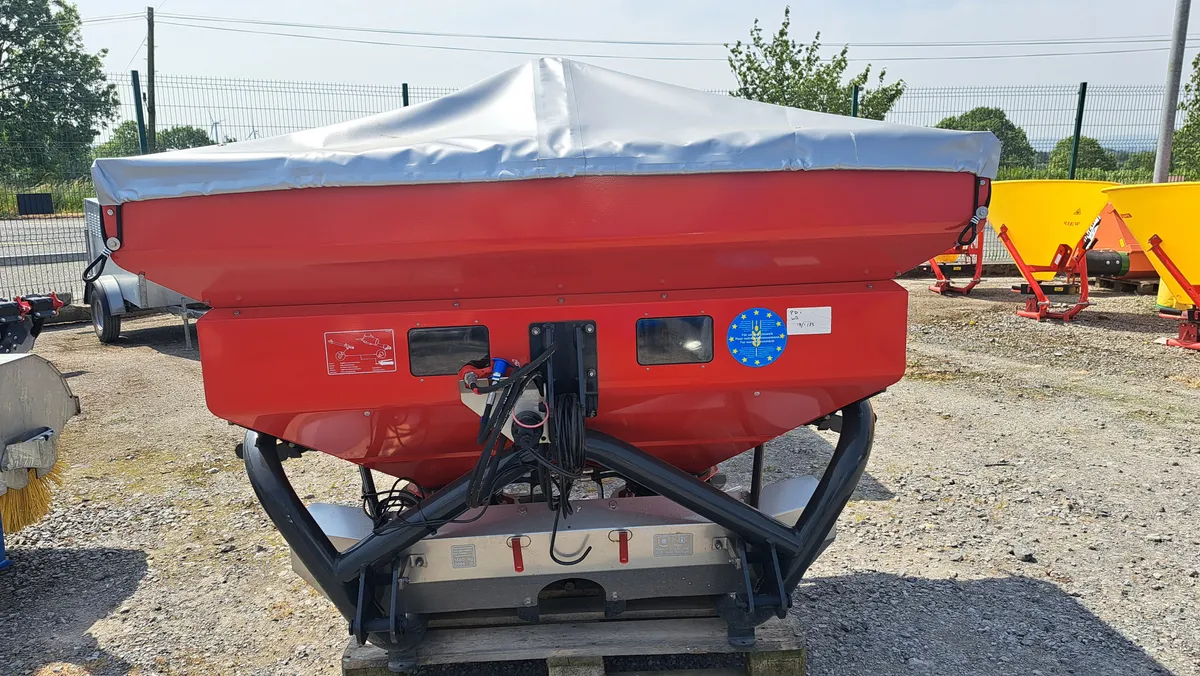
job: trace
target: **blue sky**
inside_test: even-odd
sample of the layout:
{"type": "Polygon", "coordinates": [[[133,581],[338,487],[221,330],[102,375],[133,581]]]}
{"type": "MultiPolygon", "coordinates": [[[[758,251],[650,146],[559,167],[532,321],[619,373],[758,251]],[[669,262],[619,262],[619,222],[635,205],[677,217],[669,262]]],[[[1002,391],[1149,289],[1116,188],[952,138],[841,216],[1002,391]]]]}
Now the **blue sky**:
{"type": "MultiPolygon", "coordinates": [[[[819,29],[827,46],[845,43],[1043,39],[1170,34],[1174,0],[1015,0],[1004,3],[975,0],[859,0],[855,2],[740,0],[618,0],[610,2],[574,2],[543,0],[460,0],[452,2],[265,0],[153,0],[161,14],[202,15],[425,31],[635,40],[725,42],[745,38],[754,19],[759,17],[769,31],[777,27],[786,3],[793,7],[793,38],[808,40],[819,29]]],[[[517,55],[440,51],[404,47],[348,44],[222,32],[170,25],[164,16],[157,28],[157,69],[161,73],[278,79],[463,86],[531,57],[517,55]]],[[[865,58],[915,86],[986,84],[1058,84],[1085,81],[1096,84],[1162,84],[1167,52],[992,60],[901,61],[897,57],[1144,48],[1160,45],[1127,45],[912,48],[851,47],[851,58],[865,58]]],[[[698,88],[721,89],[733,84],[721,47],[620,46],[346,34],[359,39],[535,51],[543,54],[604,53],[696,56],[716,60],[680,62],[614,59],[580,59],[620,70],[698,88]]],[[[144,21],[84,26],[84,40],[90,49],[108,48],[107,70],[144,69],[144,21]]],[[[81,0],[77,3],[84,18],[144,11],[147,0],[81,0]]],[[[1200,24],[1194,21],[1192,33],[1200,35],[1200,24]]]]}

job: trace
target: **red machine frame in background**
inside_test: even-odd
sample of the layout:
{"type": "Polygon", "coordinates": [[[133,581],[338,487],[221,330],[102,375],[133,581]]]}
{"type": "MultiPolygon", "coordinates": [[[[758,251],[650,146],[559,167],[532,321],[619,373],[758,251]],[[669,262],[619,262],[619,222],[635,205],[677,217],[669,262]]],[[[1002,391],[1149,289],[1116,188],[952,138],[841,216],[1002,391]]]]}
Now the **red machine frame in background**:
{"type": "Polygon", "coordinates": [[[974,273],[969,282],[963,286],[955,286],[953,281],[943,272],[942,265],[955,265],[953,264],[939,262],[936,257],[929,260],[929,265],[936,278],[935,283],[928,288],[932,291],[944,295],[958,294],[966,295],[980,283],[982,275],[984,230],[981,225],[975,239],[967,245],[956,245],[941,255],[969,256],[974,258],[974,273]]]}
{"type": "Polygon", "coordinates": [[[1160,312],[1162,317],[1180,320],[1178,337],[1174,339],[1168,338],[1167,345],[1192,350],[1200,350],[1200,290],[1190,283],[1162,247],[1163,241],[1156,233],[1149,240],[1150,247],[1149,252],[1158,259],[1176,282],[1186,293],[1193,307],[1184,311],[1181,315],[1177,315],[1160,312]]]}
{"type": "Polygon", "coordinates": [[[1025,309],[1017,309],[1016,315],[1040,321],[1047,318],[1071,321],[1077,314],[1090,305],[1086,253],[1095,244],[1094,233],[1096,224],[1087,231],[1073,247],[1060,243],[1050,265],[1040,266],[1030,265],[1025,262],[1009,238],[1007,225],[1001,225],[998,231],[998,237],[1005,246],[1027,283],[1013,287],[1013,291],[1034,296],[1026,299],[1025,309]],[[1073,293],[1077,284],[1079,289],[1079,299],[1065,311],[1053,311],[1042,281],[1035,279],[1034,273],[1051,272],[1066,275],[1066,283],[1061,285],[1050,284],[1052,293],[1061,294],[1073,293]]]}

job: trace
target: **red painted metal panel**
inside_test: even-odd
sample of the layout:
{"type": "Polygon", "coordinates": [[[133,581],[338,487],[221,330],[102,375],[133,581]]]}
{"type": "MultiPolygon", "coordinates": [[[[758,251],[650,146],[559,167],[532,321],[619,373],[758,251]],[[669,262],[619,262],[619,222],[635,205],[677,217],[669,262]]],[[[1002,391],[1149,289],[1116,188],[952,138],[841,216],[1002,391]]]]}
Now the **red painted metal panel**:
{"type": "Polygon", "coordinates": [[[502,299],[401,302],[213,310],[198,323],[207,401],[212,413],[236,423],[436,488],[467,471],[480,453],[474,439],[479,420],[459,400],[456,376],[418,377],[409,374],[406,332],[416,327],[487,325],[493,357],[529,359],[529,324],[547,321],[588,320],[596,321],[600,410],[588,427],[620,437],[686,470],[696,472],[895,383],[904,373],[907,294],[891,281],[728,289],[502,299]],[[789,336],[784,350],[772,365],[753,369],[738,363],[724,344],[729,324],[745,310],[768,307],[783,317],[789,308],[831,307],[831,333],[789,336]],[[643,366],[636,361],[635,329],[638,318],[705,315],[714,318],[714,360],[706,364],[643,366]],[[396,370],[329,375],[326,332],[392,330],[396,341],[396,370]]]}
{"type": "MultiPolygon", "coordinates": [[[[309,189],[151,200],[123,205],[123,245],[113,259],[124,268],[218,308],[518,296],[741,287],[887,279],[946,249],[974,211],[974,176],[963,173],[833,170],[639,177],[588,177],[486,183],[309,189]]],[[[115,217],[105,215],[107,232],[115,233],[115,217]]]]}

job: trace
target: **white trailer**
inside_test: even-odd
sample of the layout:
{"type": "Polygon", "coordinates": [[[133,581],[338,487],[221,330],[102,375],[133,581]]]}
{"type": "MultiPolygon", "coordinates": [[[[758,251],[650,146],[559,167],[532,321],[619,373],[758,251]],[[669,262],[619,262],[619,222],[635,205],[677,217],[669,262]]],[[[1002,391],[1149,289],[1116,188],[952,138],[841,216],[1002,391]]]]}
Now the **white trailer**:
{"type": "MultiPolygon", "coordinates": [[[[134,312],[149,310],[164,310],[182,317],[187,347],[191,350],[192,342],[188,321],[202,316],[208,307],[199,302],[146,279],[144,274],[126,271],[111,260],[105,260],[100,275],[92,281],[87,281],[84,292],[84,303],[90,306],[94,331],[101,342],[111,343],[117,340],[121,332],[121,317],[134,312]]],[[[111,253],[104,238],[101,222],[101,206],[95,198],[85,199],[86,245],[88,259],[94,261],[111,253]]]]}

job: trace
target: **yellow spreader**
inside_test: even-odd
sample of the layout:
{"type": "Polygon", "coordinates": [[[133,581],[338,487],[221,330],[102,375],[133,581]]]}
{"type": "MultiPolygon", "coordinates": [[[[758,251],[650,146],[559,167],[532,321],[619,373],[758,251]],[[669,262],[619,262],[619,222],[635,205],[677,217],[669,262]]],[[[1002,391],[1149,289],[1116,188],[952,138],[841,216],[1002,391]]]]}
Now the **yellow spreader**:
{"type": "Polygon", "coordinates": [[[1143,247],[1165,286],[1173,297],[1173,304],[1178,314],[1168,315],[1181,320],[1178,338],[1166,341],[1171,345],[1200,351],[1200,224],[1195,217],[1200,205],[1200,182],[1185,182],[1123,186],[1109,188],[1104,191],[1131,232],[1143,247]]]}
{"type": "Polygon", "coordinates": [[[988,219],[1028,283],[1013,287],[1014,291],[1029,294],[1024,308],[1016,310],[1018,315],[1039,320],[1050,318],[1068,321],[1089,305],[1086,254],[1094,243],[1100,213],[1109,200],[1101,190],[1118,185],[1110,182],[1066,180],[1021,180],[993,182],[988,219]],[[1047,294],[1079,294],[1078,300],[1063,311],[1053,311],[1047,294]],[[1065,283],[1050,283],[1060,275],[1065,276],[1065,283]]]}

